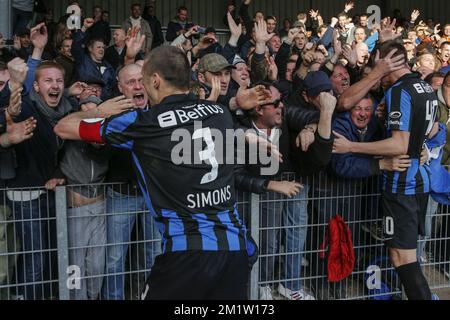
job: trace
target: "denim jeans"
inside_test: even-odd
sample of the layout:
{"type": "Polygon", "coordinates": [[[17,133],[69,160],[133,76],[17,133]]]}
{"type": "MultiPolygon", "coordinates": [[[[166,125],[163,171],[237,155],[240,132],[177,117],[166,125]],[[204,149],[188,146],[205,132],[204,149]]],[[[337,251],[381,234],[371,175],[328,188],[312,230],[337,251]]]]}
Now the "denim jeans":
{"type": "MultiPolygon", "coordinates": [[[[267,193],[261,196],[260,209],[260,238],[259,253],[260,275],[260,282],[273,281],[275,280],[274,270],[275,264],[275,255],[279,253],[280,239],[280,231],[282,206],[281,195],[274,193],[267,193]]],[[[263,286],[270,285],[270,283],[266,283],[261,285],[263,286]]]]}
{"type": "Polygon", "coordinates": [[[438,204],[437,202],[433,200],[431,196],[429,196],[429,198],[427,206],[427,210],[425,220],[425,235],[423,236],[419,236],[420,240],[421,241],[418,241],[417,251],[417,255],[420,262],[420,257],[422,257],[424,253],[427,240],[431,238],[433,225],[432,222],[433,218],[436,213],[438,208],[438,204]]]}
{"type": "Polygon", "coordinates": [[[285,202],[282,213],[283,225],[285,236],[285,249],[284,278],[286,281],[284,285],[287,288],[293,291],[298,291],[303,287],[300,279],[301,275],[301,264],[307,232],[308,216],[307,208],[308,204],[308,191],[309,187],[305,184],[298,194],[285,202]]]}
{"type": "Polygon", "coordinates": [[[76,208],[67,209],[68,224],[69,264],[79,267],[80,275],[79,287],[70,290],[70,295],[72,300],[95,300],[99,297],[102,287],[103,279],[105,271],[106,218],[105,211],[106,206],[104,200],[98,202],[76,208]]]}
{"type": "Polygon", "coordinates": [[[56,248],[56,225],[54,220],[48,220],[55,217],[54,194],[43,194],[37,200],[23,201],[16,201],[12,202],[13,216],[15,221],[15,228],[16,236],[21,243],[23,253],[33,251],[33,253],[24,253],[19,256],[16,271],[16,280],[18,285],[17,294],[23,296],[25,300],[38,300],[49,297],[51,293],[48,291],[51,285],[41,283],[54,275],[56,264],[54,263],[55,255],[49,252],[49,249],[56,248]],[[35,283],[31,285],[25,285],[23,284],[35,283]]]}
{"type": "Polygon", "coordinates": [[[141,220],[141,224],[144,228],[145,252],[145,269],[146,279],[150,272],[150,269],[153,264],[155,256],[161,252],[159,241],[155,240],[160,239],[159,232],[157,232],[156,224],[151,216],[142,196],[131,196],[118,193],[108,188],[107,206],[107,257],[106,268],[107,274],[102,291],[102,298],[106,300],[123,300],[125,296],[124,291],[125,277],[124,279],[125,263],[126,257],[131,239],[131,234],[138,215],[141,220]]]}

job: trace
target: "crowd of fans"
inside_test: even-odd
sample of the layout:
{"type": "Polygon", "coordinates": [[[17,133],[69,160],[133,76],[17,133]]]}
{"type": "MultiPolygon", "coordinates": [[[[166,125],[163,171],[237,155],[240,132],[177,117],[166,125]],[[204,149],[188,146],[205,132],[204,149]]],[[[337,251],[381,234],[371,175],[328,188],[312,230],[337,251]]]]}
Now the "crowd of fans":
{"type": "MultiPolygon", "coordinates": [[[[48,298],[49,294],[40,282],[51,276],[48,269],[55,268],[53,258],[31,252],[56,248],[54,224],[37,220],[54,216],[55,206],[52,191],[58,185],[83,185],[69,189],[67,197],[69,247],[84,248],[70,251],[69,264],[80,266],[82,275],[94,278],[82,281],[81,289],[70,291],[73,299],[124,299],[124,273],[128,244],[137,216],[120,213],[146,211],[139,189],[129,153],[100,145],[60,140],[53,130],[58,121],[71,112],[96,108],[116,108],[125,104],[142,109],[151,107],[142,82],[142,68],[146,54],[160,45],[175,45],[187,55],[192,68],[192,90],[199,98],[217,102],[229,108],[237,128],[251,128],[282,158],[278,171],[270,176],[260,174],[264,164],[247,164],[236,169],[236,189],[256,193],[273,200],[275,204],[262,203],[259,227],[272,229],[261,233],[260,254],[269,255],[261,260],[260,299],[271,299],[275,288],[281,296],[292,300],[339,299],[347,297],[344,288],[336,285],[331,291],[326,282],[305,291],[301,279],[305,245],[308,232],[316,232],[323,239],[324,229],[308,230],[308,217],[322,225],[338,212],[347,211],[346,221],[381,218],[377,207],[370,208],[360,200],[336,201],[333,196],[348,196],[352,190],[373,193],[360,179],[379,176],[382,171],[404,172],[412,163],[406,156],[378,157],[340,151],[346,141],[369,142],[384,139],[386,118],[383,77],[406,64],[434,88],[439,101],[437,120],[443,130],[450,129],[450,24],[419,20],[421,13],[414,9],[409,19],[384,18],[380,23],[369,26],[367,15],[353,12],[354,3],[345,4],[344,11],[326,21],[317,8],[298,13],[295,21],[258,12],[249,13],[250,0],[244,0],[240,6],[230,2],[223,21],[231,32],[228,42],[222,46],[213,27],[203,28],[189,20],[188,7],[179,7],[173,20],[168,24],[165,39],[152,1],[131,6],[130,15],[118,29],[112,30],[108,20],[108,10],[94,5],[92,15],[86,13],[79,30],[70,30],[67,25],[68,14],[55,23],[50,13],[29,30],[23,21],[29,9],[12,5],[21,23],[14,23],[14,43],[8,46],[0,35],[0,115],[0,180],[3,188],[0,210],[0,253],[19,248],[25,252],[17,261],[0,256],[0,284],[19,283],[17,292],[0,293],[28,299],[48,298]],[[275,254],[279,253],[284,246],[282,281],[274,288],[275,254]],[[393,50],[383,54],[377,50],[385,43],[400,44],[406,50],[407,60],[393,50]],[[334,183],[310,185],[308,178],[318,172],[334,183]],[[321,199],[311,209],[307,200],[313,191],[321,199]],[[293,171],[295,179],[280,179],[293,171]],[[294,201],[275,201],[287,196],[294,201]],[[284,228],[283,236],[279,236],[280,227],[284,228]],[[106,190],[102,183],[112,184],[106,190]]],[[[143,239],[150,240],[160,237],[149,215],[140,213],[143,239]]],[[[361,245],[359,233],[365,228],[377,238],[379,225],[351,224],[355,247],[361,245]]],[[[160,250],[155,243],[145,248],[145,268],[150,268],[160,250]]],[[[442,165],[450,165],[450,142],[445,142],[442,165]]],[[[311,267],[318,276],[326,272],[325,262],[311,267]]],[[[429,212],[434,213],[441,209],[430,197],[429,212]]],[[[424,150],[421,165],[428,165],[429,153],[424,150]]],[[[424,247],[418,249],[418,255],[426,259],[424,247]]],[[[443,252],[445,261],[450,261],[449,252],[443,252]]],[[[321,243],[313,243],[311,249],[317,250],[321,243]]],[[[449,273],[447,264],[443,271],[449,273]]]]}

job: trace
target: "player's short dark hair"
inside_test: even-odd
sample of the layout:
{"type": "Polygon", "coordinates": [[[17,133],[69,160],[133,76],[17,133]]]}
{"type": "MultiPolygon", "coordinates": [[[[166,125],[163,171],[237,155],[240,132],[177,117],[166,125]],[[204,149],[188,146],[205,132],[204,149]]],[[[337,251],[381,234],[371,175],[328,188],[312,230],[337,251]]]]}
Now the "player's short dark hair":
{"type": "Polygon", "coordinates": [[[135,7],[137,6],[141,8],[143,6],[139,3],[133,3],[130,8],[131,10],[135,7]]]}
{"type": "Polygon", "coordinates": [[[185,6],[181,6],[177,8],[177,13],[180,13],[182,11],[188,11],[187,7],[185,6]]]}
{"type": "Polygon", "coordinates": [[[146,57],[144,67],[144,77],[149,76],[154,73],[157,73],[165,80],[176,89],[185,90],[189,90],[191,75],[190,64],[184,52],[178,48],[171,46],[161,46],[152,50],[146,57]]]}
{"type": "Polygon", "coordinates": [[[277,22],[277,18],[276,20],[275,16],[267,16],[265,20],[267,21],[270,20],[275,20],[273,21],[277,22]]]}
{"type": "Polygon", "coordinates": [[[403,55],[406,63],[407,60],[408,62],[407,56],[407,52],[405,48],[402,44],[395,40],[393,40],[382,43],[379,48],[380,55],[380,59],[385,58],[392,50],[397,49],[397,50],[393,56],[394,57],[401,55],[403,55]]]}

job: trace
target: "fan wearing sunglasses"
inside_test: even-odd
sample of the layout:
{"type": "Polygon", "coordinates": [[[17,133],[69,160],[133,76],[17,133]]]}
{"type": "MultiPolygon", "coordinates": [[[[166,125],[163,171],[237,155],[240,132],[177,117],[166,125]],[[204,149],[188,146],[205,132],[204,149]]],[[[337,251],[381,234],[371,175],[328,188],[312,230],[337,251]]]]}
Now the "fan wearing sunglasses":
{"type": "MultiPolygon", "coordinates": [[[[269,255],[277,253],[280,236],[276,233],[281,229],[275,227],[286,227],[285,238],[285,248],[287,255],[284,262],[285,267],[282,271],[285,279],[300,279],[302,255],[297,253],[303,251],[306,237],[306,228],[300,226],[307,225],[307,207],[308,185],[302,184],[306,180],[302,178],[325,166],[330,159],[333,141],[331,134],[331,121],[336,101],[331,101],[332,108],[305,108],[301,106],[285,105],[277,83],[260,83],[271,93],[267,100],[250,111],[249,127],[253,129],[259,139],[277,146],[277,151],[282,154],[282,161],[276,171],[269,175],[263,173],[268,169],[274,169],[276,163],[272,160],[269,167],[260,163],[256,164],[246,164],[244,168],[240,168],[235,177],[237,189],[261,194],[265,197],[267,191],[275,192],[274,197],[286,196],[294,200],[287,202],[281,207],[267,206],[262,207],[260,227],[274,228],[269,232],[263,234],[260,244],[260,255],[269,255]],[[297,179],[293,180],[292,175],[286,176],[290,172],[295,172],[297,179]],[[300,142],[296,145],[296,140],[301,142],[303,148],[299,148],[300,142]],[[308,140],[311,133],[313,138],[308,140]],[[277,225],[282,221],[284,225],[277,225]]],[[[278,292],[289,300],[315,300],[312,296],[304,291],[300,280],[279,283],[278,292]]],[[[269,257],[261,259],[261,281],[266,282],[274,281],[274,259],[269,257]]],[[[271,298],[272,287],[267,285],[260,288],[260,298],[267,299],[271,298]]],[[[328,79],[327,86],[314,87],[314,92],[331,91],[331,84],[328,79]]]]}

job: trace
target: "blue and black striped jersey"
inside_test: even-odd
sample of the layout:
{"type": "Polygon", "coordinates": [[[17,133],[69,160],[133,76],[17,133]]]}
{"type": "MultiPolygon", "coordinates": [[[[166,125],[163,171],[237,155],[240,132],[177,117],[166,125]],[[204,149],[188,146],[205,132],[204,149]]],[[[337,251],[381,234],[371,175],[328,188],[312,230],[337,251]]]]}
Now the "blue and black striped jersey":
{"type": "Polygon", "coordinates": [[[420,166],[420,155],[426,138],[431,131],[435,120],[438,102],[437,95],[429,84],[420,79],[420,75],[416,73],[410,73],[400,78],[386,93],[385,97],[387,117],[387,133],[388,137],[392,137],[392,131],[405,131],[410,133],[408,149],[408,154],[412,162],[411,167],[406,172],[383,172],[383,190],[391,193],[409,195],[425,193],[430,192],[430,185],[429,174],[424,166],[420,166]]]}
{"type": "Polygon", "coordinates": [[[151,214],[155,217],[159,229],[162,235],[163,252],[169,252],[193,250],[216,251],[235,251],[246,250],[245,227],[241,221],[235,206],[234,165],[217,159],[218,149],[224,149],[217,134],[226,137],[226,129],[233,129],[233,121],[228,109],[222,105],[200,100],[192,95],[181,94],[167,97],[160,104],[153,106],[148,110],[132,111],[106,120],[99,129],[103,141],[114,146],[131,151],[140,186],[151,214]]]}

